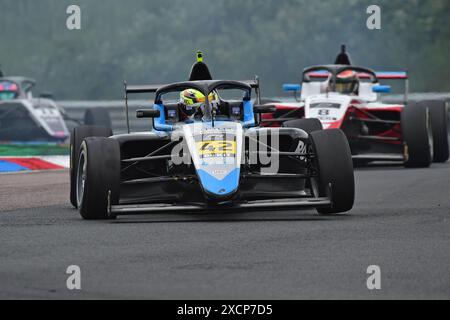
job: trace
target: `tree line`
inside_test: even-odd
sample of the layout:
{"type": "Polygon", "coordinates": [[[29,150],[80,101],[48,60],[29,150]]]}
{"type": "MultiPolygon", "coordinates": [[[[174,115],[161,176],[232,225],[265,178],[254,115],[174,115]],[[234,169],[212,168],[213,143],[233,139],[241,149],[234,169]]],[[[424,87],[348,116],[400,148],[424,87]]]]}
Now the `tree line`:
{"type": "Polygon", "coordinates": [[[374,1],[358,0],[133,0],[126,1],[116,0],[101,1],[83,0],[2,0],[0,11],[0,64],[7,75],[20,75],[33,77],[38,81],[40,89],[53,92],[57,99],[115,99],[123,97],[122,84],[124,79],[131,83],[161,83],[184,80],[187,76],[196,50],[202,50],[215,78],[228,79],[248,79],[257,74],[261,78],[264,95],[282,95],[281,84],[285,82],[299,82],[302,68],[310,65],[332,63],[341,43],[346,43],[355,63],[377,69],[392,70],[408,70],[411,75],[411,86],[413,91],[450,91],[449,53],[450,49],[450,0],[423,1],[419,0],[377,0],[382,10],[381,30],[369,30],[366,26],[368,15],[365,10],[374,1]],[[73,3],[81,7],[81,30],[68,30],[66,26],[67,15],[66,8],[73,3]]]}

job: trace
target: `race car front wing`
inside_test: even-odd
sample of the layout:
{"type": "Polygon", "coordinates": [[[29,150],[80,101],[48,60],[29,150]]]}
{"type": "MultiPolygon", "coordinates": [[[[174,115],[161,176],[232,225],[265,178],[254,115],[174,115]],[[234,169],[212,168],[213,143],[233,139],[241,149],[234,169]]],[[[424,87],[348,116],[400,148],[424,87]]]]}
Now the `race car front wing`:
{"type": "Polygon", "coordinates": [[[229,205],[211,206],[200,204],[179,205],[165,204],[148,204],[126,205],[109,205],[109,213],[116,215],[130,215],[156,213],[186,213],[201,212],[205,213],[212,212],[225,212],[230,211],[234,212],[241,211],[261,211],[279,209],[290,210],[311,208],[324,207],[330,206],[332,204],[330,198],[326,197],[319,198],[289,199],[284,200],[248,201],[247,202],[235,203],[229,205]]]}

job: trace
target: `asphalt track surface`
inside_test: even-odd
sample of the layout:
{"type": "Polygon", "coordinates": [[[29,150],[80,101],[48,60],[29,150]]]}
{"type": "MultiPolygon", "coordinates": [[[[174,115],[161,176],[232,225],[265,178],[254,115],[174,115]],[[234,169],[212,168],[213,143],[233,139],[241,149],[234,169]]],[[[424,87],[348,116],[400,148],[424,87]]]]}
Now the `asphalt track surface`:
{"type": "Polygon", "coordinates": [[[0,298],[91,299],[143,298],[152,299],[387,299],[401,298],[410,299],[450,299],[450,164],[440,164],[428,169],[407,170],[396,166],[371,167],[357,170],[357,202],[350,216],[320,217],[313,211],[234,214],[131,216],[108,222],[89,222],[81,220],[77,212],[68,205],[67,172],[0,175],[0,298]],[[82,291],[69,291],[66,287],[66,267],[77,264],[81,269],[82,291]],[[366,288],[367,268],[371,265],[379,265],[382,273],[382,290],[371,291],[366,288]]]}

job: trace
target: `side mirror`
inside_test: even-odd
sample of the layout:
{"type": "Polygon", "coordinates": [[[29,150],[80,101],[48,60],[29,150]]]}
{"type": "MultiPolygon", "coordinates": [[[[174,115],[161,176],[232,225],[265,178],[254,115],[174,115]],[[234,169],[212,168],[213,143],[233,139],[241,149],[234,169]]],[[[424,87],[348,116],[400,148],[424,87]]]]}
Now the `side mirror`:
{"type": "Polygon", "coordinates": [[[265,104],[267,105],[255,105],[253,109],[255,114],[263,114],[272,113],[276,112],[277,109],[275,105],[269,104],[265,104]]]}
{"type": "Polygon", "coordinates": [[[156,109],[147,109],[143,110],[137,110],[136,112],[136,116],[138,119],[145,118],[156,118],[160,117],[160,111],[156,109]]]}
{"type": "Polygon", "coordinates": [[[375,93],[390,93],[391,91],[391,86],[385,85],[377,85],[372,88],[372,91],[375,93]]]}
{"type": "Polygon", "coordinates": [[[54,97],[52,93],[44,92],[40,94],[39,97],[45,99],[53,99],[53,97],[54,97]]]}
{"type": "Polygon", "coordinates": [[[283,91],[288,92],[297,92],[301,91],[301,85],[297,84],[284,84],[283,87],[283,91]]]}

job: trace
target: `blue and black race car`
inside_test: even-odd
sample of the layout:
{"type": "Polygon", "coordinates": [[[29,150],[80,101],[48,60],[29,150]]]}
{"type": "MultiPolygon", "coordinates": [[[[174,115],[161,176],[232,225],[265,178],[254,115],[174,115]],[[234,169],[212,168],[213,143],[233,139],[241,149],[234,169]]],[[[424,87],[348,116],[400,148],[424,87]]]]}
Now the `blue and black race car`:
{"type": "Polygon", "coordinates": [[[113,135],[107,128],[95,127],[79,127],[74,129],[71,140],[71,200],[84,219],[111,219],[121,215],[143,213],[260,210],[316,208],[320,214],[335,214],[347,212],[353,208],[355,190],[353,168],[349,144],[341,130],[309,131],[309,123],[318,120],[308,119],[294,127],[276,128],[264,128],[259,126],[260,114],[274,111],[272,106],[255,105],[252,99],[253,89],[259,91],[259,81],[234,81],[212,80],[208,68],[200,59],[193,67],[189,81],[163,85],[126,86],[126,97],[131,94],[155,93],[155,98],[152,106],[137,111],[137,118],[150,119],[148,132],[141,132],[113,135]]]}

